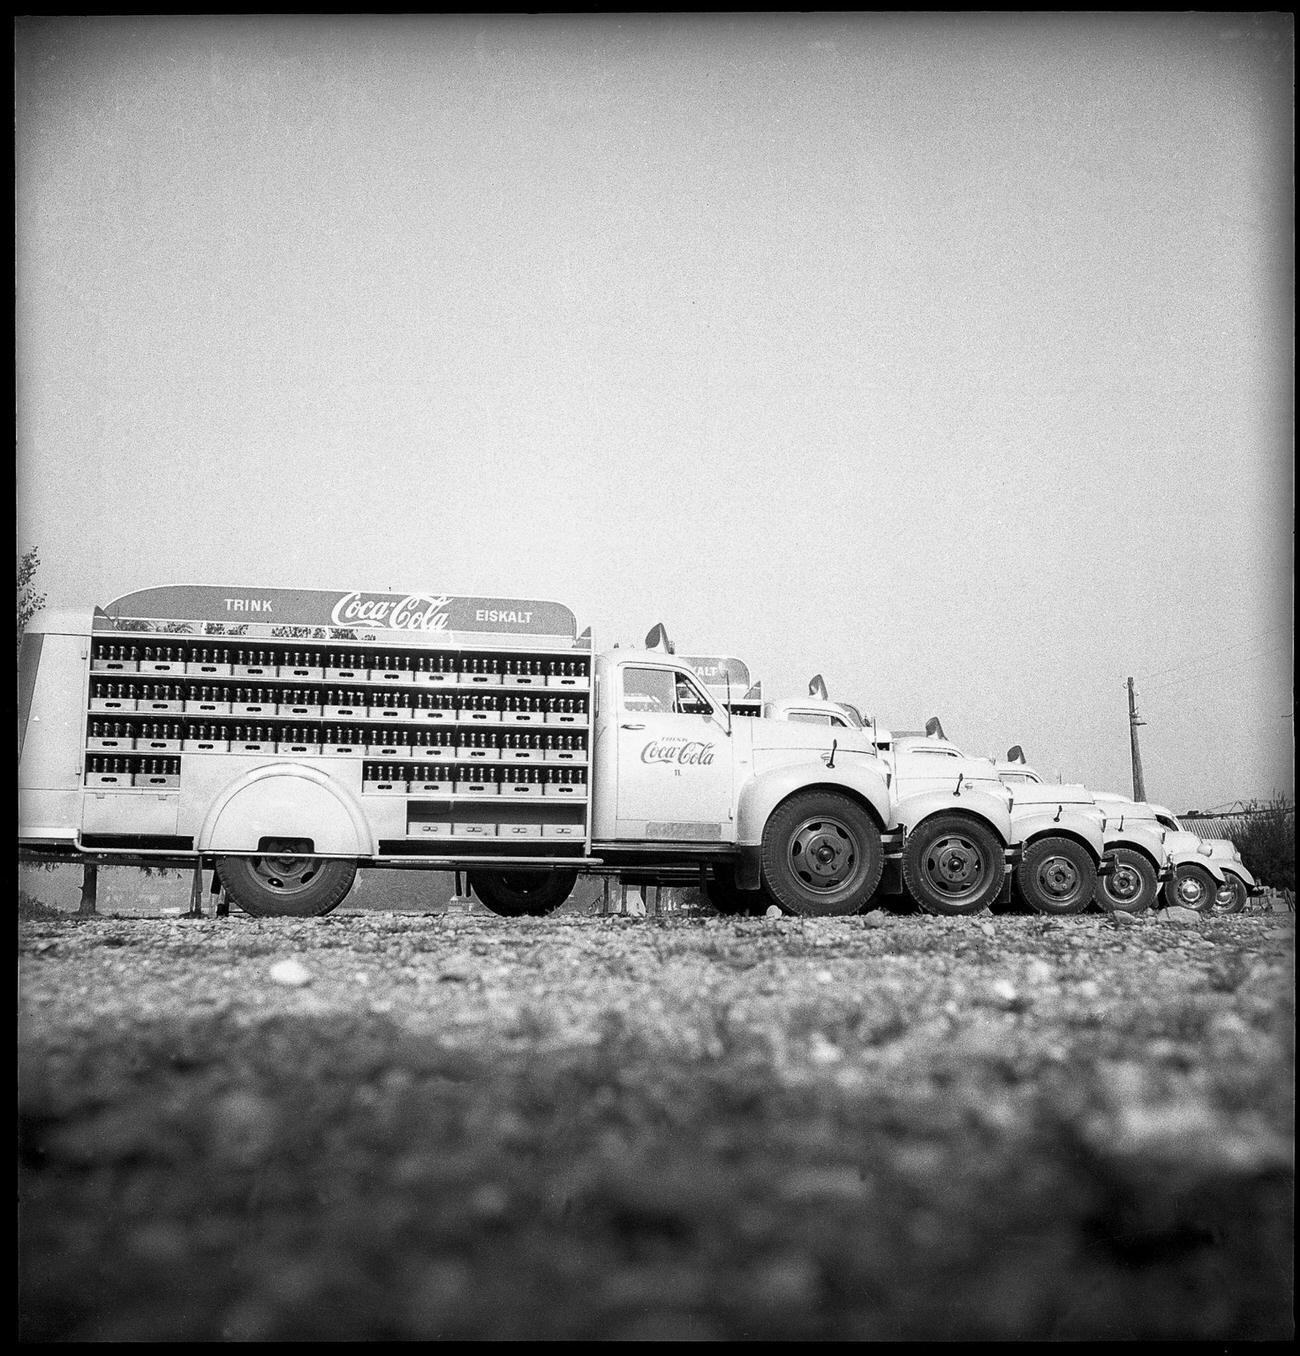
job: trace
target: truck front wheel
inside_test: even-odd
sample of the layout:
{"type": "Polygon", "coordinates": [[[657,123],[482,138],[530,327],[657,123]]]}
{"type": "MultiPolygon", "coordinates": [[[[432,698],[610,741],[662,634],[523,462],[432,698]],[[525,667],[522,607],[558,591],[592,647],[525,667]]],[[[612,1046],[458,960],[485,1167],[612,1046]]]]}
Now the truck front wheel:
{"type": "Polygon", "coordinates": [[[960,815],[940,814],[922,823],[908,835],[903,854],[903,873],[907,890],[926,912],[947,915],[968,915],[980,912],[996,898],[1002,886],[1004,871],[1003,849],[993,831],[980,822],[960,815]]]}
{"type": "Polygon", "coordinates": [[[245,912],[255,917],[318,917],[329,913],[346,897],[356,876],[356,862],[301,856],[272,854],[252,857],[217,857],[216,872],[229,897],[245,912]]]}
{"type": "Polygon", "coordinates": [[[1143,912],[1151,907],[1159,893],[1159,882],[1156,869],[1144,855],[1133,849],[1117,848],[1110,854],[1113,859],[1113,868],[1110,874],[1099,878],[1094,895],[1094,901],[1103,911],[1143,912]]]}
{"type": "Polygon", "coordinates": [[[1046,914],[1065,915],[1081,912],[1091,900],[1097,883],[1096,868],[1089,853],[1082,845],[1068,838],[1046,837],[1028,845],[1015,875],[1015,890],[1022,902],[1035,911],[1046,914]]]}
{"type": "Polygon", "coordinates": [[[1248,895],[1246,884],[1241,878],[1225,870],[1225,882],[1217,890],[1209,907],[1209,912],[1219,916],[1238,913],[1244,909],[1248,895]]]}
{"type": "Polygon", "coordinates": [[[547,915],[559,908],[568,898],[576,883],[578,872],[571,870],[554,869],[547,871],[518,871],[502,872],[472,871],[467,873],[468,883],[484,905],[497,914],[510,917],[547,915]]]}
{"type": "Polygon", "coordinates": [[[774,810],[764,828],[761,847],[762,877],[764,888],[786,912],[809,917],[853,914],[863,907],[875,892],[883,870],[883,851],[879,831],[869,815],[852,799],[836,792],[809,791],[794,794],[774,810]]]}
{"type": "Polygon", "coordinates": [[[1218,886],[1213,876],[1207,869],[1195,864],[1187,863],[1176,868],[1174,876],[1164,884],[1163,896],[1166,906],[1180,906],[1199,911],[1206,911],[1214,901],[1218,886]]]}

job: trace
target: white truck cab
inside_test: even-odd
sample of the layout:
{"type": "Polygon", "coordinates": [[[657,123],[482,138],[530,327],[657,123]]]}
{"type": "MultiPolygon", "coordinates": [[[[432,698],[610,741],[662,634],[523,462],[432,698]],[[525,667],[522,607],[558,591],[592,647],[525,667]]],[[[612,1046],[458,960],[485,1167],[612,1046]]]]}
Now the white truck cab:
{"type": "Polygon", "coordinates": [[[608,864],[643,869],[657,858],[680,860],[687,853],[707,865],[738,912],[760,888],[788,911],[809,914],[850,913],[862,908],[878,886],[891,825],[887,779],[869,739],[857,731],[836,737],[812,727],[732,714],[706,687],[689,663],[661,650],[617,650],[596,656],[592,851],[608,864]]]}
{"type": "Polygon", "coordinates": [[[980,912],[1002,893],[1007,876],[1019,860],[1020,842],[1013,825],[1012,799],[987,760],[969,759],[951,749],[899,754],[896,738],[889,731],[863,719],[853,706],[829,700],[819,677],[810,682],[810,697],[769,702],[763,709],[769,720],[825,730],[839,738],[866,738],[888,776],[892,824],[899,834],[888,860],[890,870],[882,889],[888,893],[901,893],[904,886],[921,907],[936,914],[963,915],[980,912]]]}
{"type": "Polygon", "coordinates": [[[1173,877],[1174,863],[1166,831],[1151,805],[1111,793],[1093,792],[1094,799],[1103,813],[1107,854],[1113,865],[1111,873],[1099,881],[1096,902],[1105,911],[1142,912],[1152,907],[1159,897],[1162,884],[1173,877]]]}

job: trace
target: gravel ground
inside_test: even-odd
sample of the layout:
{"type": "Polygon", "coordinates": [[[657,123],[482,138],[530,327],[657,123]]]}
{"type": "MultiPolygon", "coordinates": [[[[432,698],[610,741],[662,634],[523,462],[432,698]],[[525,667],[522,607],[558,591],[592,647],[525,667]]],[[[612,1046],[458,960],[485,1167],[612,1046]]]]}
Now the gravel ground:
{"type": "Polygon", "coordinates": [[[32,907],[20,924],[21,1338],[27,1341],[502,1340],[1261,1340],[1292,1336],[1293,915],[942,919],[875,914],[842,920],[594,917],[570,910],[545,920],[346,910],[316,921],[68,915],[32,907]]]}

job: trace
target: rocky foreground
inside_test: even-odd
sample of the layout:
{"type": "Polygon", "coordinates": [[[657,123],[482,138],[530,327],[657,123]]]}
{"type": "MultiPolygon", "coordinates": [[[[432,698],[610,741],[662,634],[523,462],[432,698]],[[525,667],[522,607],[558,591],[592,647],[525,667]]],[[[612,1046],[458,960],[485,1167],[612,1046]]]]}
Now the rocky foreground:
{"type": "Polygon", "coordinates": [[[844,920],[583,917],[512,921],[481,915],[344,912],[309,922],[64,915],[36,909],[20,926],[21,1222],[20,1338],[25,1341],[576,1340],[1228,1340],[1290,1337],[1293,1168],[1293,915],[942,919],[874,914],[844,920]]]}

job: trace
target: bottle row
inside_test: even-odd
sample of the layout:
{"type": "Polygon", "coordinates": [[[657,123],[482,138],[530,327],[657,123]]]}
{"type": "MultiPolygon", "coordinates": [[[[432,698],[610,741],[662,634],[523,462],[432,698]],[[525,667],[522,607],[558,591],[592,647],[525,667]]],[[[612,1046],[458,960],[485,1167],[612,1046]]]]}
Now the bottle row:
{"type": "Polygon", "coordinates": [[[362,791],[371,794],[445,796],[500,796],[512,799],[524,799],[542,797],[584,799],[587,792],[586,769],[574,767],[500,766],[485,764],[438,765],[397,762],[364,763],[362,791]]]}
{"type": "Polygon", "coordinates": [[[588,686],[588,660],[550,656],[466,655],[456,652],[426,653],[394,651],[360,651],[340,649],[299,649],[100,641],[93,646],[92,667],[95,671],[178,673],[189,675],[279,677],[321,680],[498,684],[525,686],[588,686]]]}
{"type": "Polygon", "coordinates": [[[116,787],[131,786],[162,788],[178,787],[180,779],[180,759],[168,757],[134,757],[95,755],[86,759],[85,782],[88,786],[116,787]]]}
{"type": "Polygon", "coordinates": [[[88,724],[88,748],[98,751],[271,752],[302,754],[409,756],[432,760],[582,763],[587,758],[585,733],[525,732],[511,730],[402,728],[330,724],[280,724],[168,720],[144,721],[93,719],[88,724]]]}
{"type": "Polygon", "coordinates": [[[91,684],[90,705],[91,712],[188,712],[216,715],[441,722],[497,722],[509,724],[545,724],[584,725],[588,717],[586,696],[530,695],[499,696],[480,693],[412,692],[328,688],[315,690],[204,684],[193,686],[163,682],[130,682],[96,679],[91,684]]]}
{"type": "MultiPolygon", "coordinates": [[[[524,766],[455,761],[438,764],[401,761],[363,762],[363,792],[381,794],[526,798],[544,797],[583,800],[587,792],[586,769],[573,766],[524,766]]],[[[91,787],[175,787],[180,785],[181,759],[177,757],[93,754],[86,759],[85,782],[91,787]]]]}

